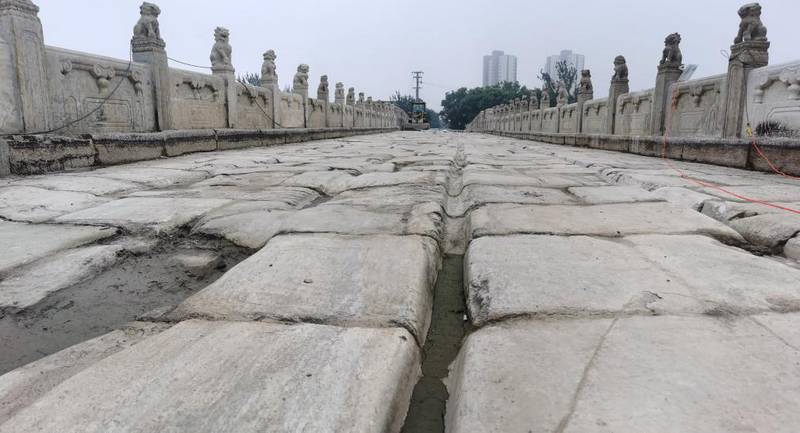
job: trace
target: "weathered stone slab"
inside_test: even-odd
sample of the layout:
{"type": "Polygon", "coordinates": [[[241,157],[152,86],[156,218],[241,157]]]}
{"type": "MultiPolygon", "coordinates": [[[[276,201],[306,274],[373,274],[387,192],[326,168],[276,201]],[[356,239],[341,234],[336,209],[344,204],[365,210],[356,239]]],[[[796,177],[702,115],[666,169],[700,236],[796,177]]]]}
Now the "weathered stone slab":
{"type": "Polygon", "coordinates": [[[346,190],[350,184],[354,177],[346,172],[342,171],[328,171],[324,172],[307,172],[296,175],[282,182],[284,186],[293,186],[311,188],[324,193],[329,196],[333,196],[346,190]]]}
{"type": "Polygon", "coordinates": [[[0,221],[0,272],[0,276],[6,273],[12,268],[29,263],[59,251],[87,244],[115,235],[116,229],[97,227],[85,227],[65,225],[37,225],[0,221]]]}
{"type": "MultiPolygon", "coordinates": [[[[707,201],[703,207],[702,212],[707,215],[719,221],[726,222],[736,219],[743,218],[747,218],[759,215],[770,214],[782,214],[789,213],[785,210],[758,203],[751,203],[732,201],[725,201],[717,198],[714,200],[707,201]]],[[[783,207],[794,209],[800,209],[800,202],[793,203],[777,202],[773,202],[772,204],[783,207]]]]}
{"type": "MultiPolygon", "coordinates": [[[[772,185],[738,186],[725,188],[727,190],[742,196],[757,200],[776,202],[800,202],[800,189],[795,185],[770,184],[772,185]]],[[[728,200],[735,201],[740,200],[731,195],[713,188],[706,188],[703,192],[728,200]]]]}
{"type": "Polygon", "coordinates": [[[282,232],[285,220],[297,213],[292,211],[265,209],[266,210],[251,211],[226,215],[214,218],[204,218],[193,228],[193,232],[224,238],[237,245],[253,249],[260,249],[273,237],[282,232]]]}
{"type": "Polygon", "coordinates": [[[420,341],[424,340],[429,324],[432,302],[432,290],[438,264],[438,247],[431,238],[416,236],[388,236],[288,235],[274,238],[260,251],[234,268],[213,284],[180,305],[172,315],[176,318],[201,317],[231,320],[268,319],[286,321],[304,321],[352,326],[401,326],[410,330],[420,341]]]}
{"type": "Polygon", "coordinates": [[[22,310],[34,305],[53,293],[71,286],[90,278],[116,262],[118,252],[122,250],[122,246],[104,245],[97,245],[65,251],[40,260],[33,264],[16,270],[0,282],[0,310],[11,308],[17,310],[22,310]]]}
{"type": "MultiPolygon", "coordinates": [[[[762,431],[790,433],[800,429],[800,415],[794,408],[800,396],[800,366],[797,362],[797,351],[748,318],[727,320],[704,317],[634,317],[618,319],[612,326],[610,320],[574,321],[520,321],[483,329],[471,335],[452,369],[447,417],[447,432],[548,432],[583,433],[696,432],[719,433],[762,431]]],[[[800,318],[794,315],[794,329],[800,324],[800,318]]]]}
{"type": "Polygon", "coordinates": [[[167,197],[201,199],[224,199],[254,201],[265,201],[282,202],[293,208],[304,207],[320,197],[318,193],[308,188],[290,187],[279,187],[245,188],[237,186],[214,186],[212,187],[195,187],[180,189],[167,189],[137,192],[130,196],[135,197],[167,197]]]}
{"type": "Polygon", "coordinates": [[[651,192],[635,186],[599,186],[597,187],[574,187],[568,188],[569,192],[576,196],[583,202],[589,204],[624,203],[646,202],[661,201],[658,197],[651,192]]]}
{"type": "Polygon", "coordinates": [[[800,236],[789,240],[784,247],[784,255],[789,258],[800,261],[800,236]]]}
{"type": "Polygon", "coordinates": [[[633,234],[660,233],[667,234],[692,234],[697,233],[708,234],[722,239],[739,242],[743,240],[734,230],[714,220],[691,210],[666,203],[636,203],[634,204],[613,204],[590,206],[530,206],[508,205],[488,205],[471,213],[469,231],[473,238],[491,235],[524,234],[562,234],[569,235],[580,234],[604,236],[623,236],[633,234]]]}
{"type": "Polygon", "coordinates": [[[800,270],[765,257],[759,257],[737,248],[725,246],[714,240],[703,236],[681,236],[643,235],[627,237],[625,241],[631,243],[639,255],[651,261],[671,275],[691,288],[691,295],[700,305],[703,313],[723,315],[752,313],[762,311],[800,311],[800,270]]]}
{"type": "Polygon", "coordinates": [[[654,195],[662,199],[679,206],[687,207],[695,211],[704,210],[704,205],[710,201],[715,200],[716,197],[701,193],[687,188],[679,187],[665,187],[657,189],[653,192],[654,195]]]}
{"type": "Polygon", "coordinates": [[[55,191],[39,188],[24,186],[9,186],[0,188],[0,217],[12,220],[31,222],[43,222],[58,216],[73,212],[109,201],[91,194],[66,191],[55,191]]]}
{"type": "Polygon", "coordinates": [[[29,186],[60,191],[68,191],[89,193],[97,195],[103,195],[130,191],[143,188],[143,186],[132,182],[85,175],[69,174],[57,175],[36,176],[20,178],[12,184],[16,186],[29,186]]]}
{"type": "Polygon", "coordinates": [[[516,172],[510,172],[507,170],[485,170],[465,169],[463,175],[463,185],[470,185],[474,184],[495,185],[534,186],[556,188],[564,188],[574,186],[599,186],[608,184],[594,175],[547,173],[543,173],[535,175],[527,175],[516,172]]]}
{"type": "Polygon", "coordinates": [[[383,212],[407,212],[409,208],[426,203],[434,203],[445,206],[447,194],[443,186],[402,185],[393,187],[369,188],[368,189],[345,191],[325,204],[345,205],[383,212]]]}
{"type": "Polygon", "coordinates": [[[556,431],[561,420],[568,412],[586,366],[591,360],[596,348],[612,321],[605,319],[591,320],[517,321],[484,328],[470,335],[461,349],[459,356],[450,369],[450,375],[446,383],[450,396],[447,405],[445,425],[447,433],[505,433],[509,432],[548,433],[556,431]]]}
{"type": "Polygon", "coordinates": [[[56,220],[60,222],[84,224],[103,224],[123,227],[131,231],[168,231],[176,229],[212,210],[232,202],[230,200],[216,199],[164,198],[151,197],[149,198],[127,198],[110,202],[103,205],[60,217],[56,220]]]}
{"type": "Polygon", "coordinates": [[[558,189],[526,186],[471,185],[466,185],[458,197],[448,201],[448,215],[455,217],[462,216],[476,207],[492,203],[537,204],[575,204],[576,200],[563,191],[558,189]]]}
{"type": "Polygon", "coordinates": [[[187,184],[200,181],[208,177],[208,174],[202,171],[192,171],[186,170],[151,167],[141,164],[134,164],[130,165],[109,167],[92,171],[84,174],[106,178],[133,182],[153,188],[164,188],[180,184],[187,184]]]}
{"type": "Polygon", "coordinates": [[[349,183],[348,189],[358,189],[378,187],[396,186],[405,184],[428,185],[436,185],[445,183],[446,179],[443,175],[432,172],[412,171],[407,171],[403,172],[383,173],[380,172],[367,173],[352,179],[349,183]]]}
{"type": "Polygon", "coordinates": [[[133,345],[148,337],[166,329],[169,325],[136,322],[121,329],[74,346],[0,376],[0,426],[21,409],[29,405],[64,381],[101,360],[133,345]]]}
{"type": "Polygon", "coordinates": [[[751,243],[775,249],[800,233],[800,215],[787,212],[785,213],[760,215],[747,218],[736,219],[729,222],[730,226],[732,227],[751,243]]]}
{"type": "Polygon", "coordinates": [[[272,324],[187,321],[98,362],[64,381],[0,426],[0,432],[50,433],[179,432],[208,433],[231,432],[296,431],[313,432],[348,431],[370,433],[399,432],[419,373],[419,351],[411,335],[404,329],[343,328],[314,325],[291,326],[272,324]]]}
{"type": "Polygon", "coordinates": [[[690,298],[691,292],[683,283],[666,274],[656,265],[640,257],[639,253],[619,242],[580,236],[569,237],[555,236],[501,236],[476,239],[470,245],[465,263],[468,305],[470,317],[475,325],[482,326],[489,322],[512,317],[529,315],[542,316],[562,315],[575,316],[591,316],[624,312],[632,313],[671,312],[687,309],[695,303],[690,298]],[[659,297],[658,293],[669,293],[673,295],[659,297]]]}

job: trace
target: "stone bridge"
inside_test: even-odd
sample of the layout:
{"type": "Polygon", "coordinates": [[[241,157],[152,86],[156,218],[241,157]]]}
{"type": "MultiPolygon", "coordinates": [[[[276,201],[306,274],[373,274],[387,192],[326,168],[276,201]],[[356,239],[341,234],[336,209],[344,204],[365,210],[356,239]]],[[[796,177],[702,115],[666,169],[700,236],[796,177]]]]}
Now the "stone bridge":
{"type": "Polygon", "coordinates": [[[725,186],[726,190],[800,210],[798,181],[771,174],[593,150],[477,134],[395,133],[281,146],[206,153],[64,174],[6,178],[0,188],[0,297],[0,371],[15,370],[0,377],[0,432],[236,431],[438,432],[533,432],[748,431],[795,432],[800,426],[796,404],[800,397],[800,238],[800,218],[790,212],[738,200],[716,189],[699,187],[680,176],[725,186]]]}
{"type": "MultiPolygon", "coordinates": [[[[796,138],[759,137],[755,146],[742,130],[664,138],[667,131],[613,132],[628,108],[608,110],[604,121],[563,122],[564,115],[613,102],[582,98],[582,107],[514,105],[484,112],[470,127],[474,133],[397,131],[405,115],[376,102],[328,102],[323,79],[316,100],[303,93],[308,68],[300,66],[292,96],[269,87],[275,55],[267,51],[262,86],[252,86],[265,112],[250,117],[242,107],[252,102],[250,89],[232,80],[230,32],[218,28],[211,58],[215,74],[206,76],[168,68],[155,5],[144,3],[134,34],[132,64],[43,46],[35,7],[29,0],[0,0],[0,48],[15,61],[1,65],[40,70],[39,80],[5,88],[18,91],[0,152],[7,162],[0,193],[0,433],[231,432],[439,432],[604,433],[611,432],[796,433],[800,428],[800,182],[794,177],[796,138]],[[125,127],[107,119],[130,112],[108,108],[102,98],[119,84],[120,107],[135,107],[136,97],[147,101],[125,127]],[[66,125],[78,114],[91,116],[55,134],[25,134],[66,125]],[[69,94],[82,103],[68,116],[59,95],[69,94]],[[322,117],[322,108],[338,104],[345,114],[322,117]],[[280,107],[284,96],[298,102],[296,113],[280,107]],[[556,112],[556,127],[535,122],[556,112]],[[212,122],[196,128],[179,123],[187,119],[212,122]],[[295,119],[293,127],[277,127],[276,119],[295,119]],[[185,86],[200,95],[169,90],[185,86]]],[[[766,81],[761,98],[793,126],[791,78],[766,81]]],[[[691,104],[721,83],[732,86],[730,75],[688,85],[691,104]]],[[[630,107],[664,100],[657,92],[620,93],[616,101],[630,107]]],[[[658,86],[668,94],[684,84],[663,79],[658,86]]],[[[739,83],[751,83],[757,68],[742,74],[739,83]]],[[[675,62],[677,52],[665,50],[665,62],[675,62]]],[[[681,112],[686,100],[664,112],[681,112]]]]}

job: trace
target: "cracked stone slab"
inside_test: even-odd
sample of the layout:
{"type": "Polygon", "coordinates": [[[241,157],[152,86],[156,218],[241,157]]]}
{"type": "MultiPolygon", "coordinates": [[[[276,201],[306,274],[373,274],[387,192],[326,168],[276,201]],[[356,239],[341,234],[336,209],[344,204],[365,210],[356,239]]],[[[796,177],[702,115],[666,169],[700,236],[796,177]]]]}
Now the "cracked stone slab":
{"type": "Polygon", "coordinates": [[[467,300],[471,321],[477,326],[511,317],[528,315],[545,316],[557,315],[590,316],[623,312],[638,313],[680,311],[693,305],[688,287],[665,273],[654,264],[642,258],[641,254],[619,242],[582,236],[565,237],[557,236],[499,236],[482,238],[472,241],[465,260],[465,281],[467,285],[467,300]],[[659,296],[655,293],[669,293],[674,296],[659,296]]]}
{"type": "Polygon", "coordinates": [[[345,191],[326,203],[330,205],[344,205],[382,212],[398,212],[403,213],[415,206],[426,203],[435,203],[441,206],[445,206],[447,194],[444,186],[418,185],[401,185],[390,187],[384,187],[345,191]]]}
{"type": "Polygon", "coordinates": [[[84,176],[74,174],[64,175],[56,174],[50,175],[25,177],[12,183],[15,186],[28,186],[61,191],[83,192],[98,195],[103,195],[124,192],[141,189],[142,186],[132,182],[124,181],[92,176],[88,175],[84,176]]]}
{"type": "Polygon", "coordinates": [[[274,238],[260,251],[235,267],[213,284],[182,303],[171,315],[178,320],[195,317],[229,320],[271,320],[322,323],[350,326],[401,326],[410,330],[422,342],[427,334],[432,305],[432,288],[436,278],[439,255],[437,243],[428,237],[401,236],[285,235],[274,238]]]}
{"type": "Polygon", "coordinates": [[[448,200],[448,215],[457,217],[465,215],[470,210],[483,205],[493,203],[539,204],[575,204],[576,200],[565,192],[557,189],[526,186],[469,185],[468,185],[463,188],[459,197],[448,200]]]}
{"type": "Polygon", "coordinates": [[[32,306],[43,300],[51,294],[89,279],[116,262],[118,253],[124,249],[120,245],[95,245],[61,252],[45,258],[25,267],[17,269],[0,282],[0,310],[6,309],[23,310],[32,306]]]}
{"type": "Polygon", "coordinates": [[[469,232],[472,238],[484,236],[518,234],[543,234],[615,236],[652,233],[669,234],[706,234],[733,242],[743,242],[743,238],[735,231],[719,222],[692,210],[661,202],[653,203],[612,204],[588,206],[550,206],[488,205],[471,213],[469,221],[469,232]]]}
{"type": "MultiPolygon", "coordinates": [[[[790,212],[785,210],[757,203],[747,203],[732,201],[725,201],[718,198],[706,202],[702,209],[703,213],[719,221],[726,222],[741,218],[747,218],[760,215],[771,214],[785,214],[790,212]]],[[[796,209],[800,209],[800,202],[791,203],[783,202],[775,202],[771,204],[779,206],[796,209]]]]}
{"type": "Polygon", "coordinates": [[[87,209],[57,218],[57,222],[85,224],[102,224],[122,227],[134,232],[141,231],[151,231],[162,232],[174,230],[215,209],[231,203],[231,200],[151,197],[135,197],[116,200],[97,207],[87,209]]]}
{"type": "Polygon", "coordinates": [[[344,171],[326,171],[324,172],[307,172],[298,174],[287,179],[282,184],[286,186],[293,186],[311,188],[320,191],[329,196],[333,196],[347,190],[354,177],[350,174],[344,171]]]}
{"type": "Polygon", "coordinates": [[[597,187],[574,187],[568,188],[569,192],[578,197],[583,203],[590,204],[625,203],[647,202],[662,201],[661,199],[651,192],[635,186],[599,186],[597,187]]]}
{"type": "Polygon", "coordinates": [[[60,383],[0,426],[0,432],[52,433],[192,432],[197,433],[284,431],[326,432],[333,431],[354,431],[368,433],[396,433],[400,431],[420,369],[419,351],[411,335],[404,329],[345,328],[313,325],[286,325],[246,322],[215,322],[187,321],[97,362],[60,383]]]}
{"type": "Polygon", "coordinates": [[[26,186],[9,186],[0,188],[0,217],[12,220],[31,222],[43,222],[59,216],[89,207],[96,206],[109,200],[87,193],[64,191],[58,191],[26,186]]]}
{"type": "Polygon", "coordinates": [[[260,248],[276,235],[290,233],[329,233],[349,235],[375,235],[379,234],[428,236],[438,240],[442,238],[442,208],[434,203],[424,203],[414,206],[404,213],[392,212],[378,212],[349,206],[325,204],[295,212],[267,211],[251,212],[203,221],[195,227],[193,231],[210,235],[223,237],[238,245],[254,248],[260,248]]]}
{"type": "Polygon", "coordinates": [[[656,197],[676,205],[690,208],[696,211],[705,210],[704,206],[711,201],[717,200],[716,197],[701,193],[687,188],[679,187],[665,187],[654,190],[653,193],[656,197]]]}
{"type": "Polygon", "coordinates": [[[169,325],[137,322],[107,334],[73,346],[0,376],[0,426],[18,411],[29,405],[72,376],[111,355],[130,347],[148,337],[167,329],[169,325]]]}
{"type": "Polygon", "coordinates": [[[0,221],[0,272],[0,276],[5,274],[14,267],[24,265],[60,251],[92,243],[115,235],[118,231],[112,228],[63,225],[30,224],[0,221]]]}
{"type": "Polygon", "coordinates": [[[227,199],[241,201],[267,201],[283,203],[292,208],[300,208],[310,204],[320,197],[318,193],[308,188],[290,187],[278,187],[246,188],[230,186],[217,186],[213,187],[195,187],[171,190],[160,190],[137,192],[130,197],[167,197],[201,199],[227,199]]]}
{"type": "Polygon", "coordinates": [[[208,177],[207,173],[200,171],[192,171],[141,166],[142,165],[125,165],[104,168],[91,171],[83,174],[99,177],[132,182],[145,185],[152,188],[165,188],[180,184],[188,184],[200,181],[208,177]]]}
{"type": "Polygon", "coordinates": [[[349,181],[348,189],[360,189],[378,187],[396,186],[406,184],[429,185],[440,185],[446,182],[445,176],[434,172],[412,171],[383,173],[382,172],[368,173],[354,178],[349,181]]]}
{"type": "MultiPolygon", "coordinates": [[[[800,202],[800,188],[796,185],[786,185],[774,184],[772,185],[761,185],[739,186],[725,188],[727,190],[737,194],[743,196],[758,200],[774,202],[800,202]]],[[[706,188],[703,192],[731,201],[741,201],[730,195],[716,189],[706,188]]]]}
{"type": "MultiPolygon", "coordinates": [[[[706,317],[680,317],[663,316],[621,318],[610,328],[608,320],[574,321],[519,321],[483,329],[470,336],[452,369],[447,417],[447,432],[544,432],[587,433],[691,432],[720,433],[767,431],[777,433],[791,433],[800,429],[800,414],[794,409],[800,396],[800,366],[797,362],[797,350],[748,318],[725,320],[706,317]]],[[[794,329],[800,324],[798,316],[794,314],[794,329]]]]}

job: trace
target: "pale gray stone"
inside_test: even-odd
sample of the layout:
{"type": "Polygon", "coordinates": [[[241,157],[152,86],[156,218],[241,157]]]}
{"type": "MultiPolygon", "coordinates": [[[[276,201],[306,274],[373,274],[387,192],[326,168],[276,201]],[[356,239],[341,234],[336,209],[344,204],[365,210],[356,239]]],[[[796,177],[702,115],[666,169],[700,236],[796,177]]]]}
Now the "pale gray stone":
{"type": "Polygon", "coordinates": [[[763,431],[789,433],[800,429],[800,415],[793,409],[799,397],[797,351],[748,318],[727,320],[704,317],[633,317],[610,320],[574,321],[520,321],[480,330],[469,337],[458,360],[453,367],[447,415],[447,432],[541,432],[592,433],[597,432],[634,433],[656,431],[727,433],[763,431]]]}
{"type": "Polygon", "coordinates": [[[131,182],[91,176],[69,175],[48,175],[44,176],[34,176],[21,178],[13,182],[13,186],[29,186],[59,191],[66,191],[90,193],[96,195],[103,195],[123,192],[127,192],[143,188],[144,186],[131,182]]]}
{"type": "Polygon", "coordinates": [[[291,177],[285,180],[281,185],[311,188],[320,191],[326,195],[333,196],[347,190],[353,178],[349,173],[337,170],[337,171],[314,172],[316,171],[302,173],[291,177]]]}
{"type": "Polygon", "coordinates": [[[286,219],[296,213],[284,210],[265,209],[263,210],[242,212],[211,218],[204,218],[193,228],[193,232],[202,233],[208,235],[222,237],[237,245],[253,249],[260,249],[273,237],[282,231],[286,219]]]}
{"type": "Polygon", "coordinates": [[[578,234],[608,236],[623,236],[633,234],[660,233],[667,234],[685,234],[698,233],[709,234],[726,240],[742,242],[741,236],[732,229],[712,219],[693,211],[666,203],[637,203],[633,204],[613,204],[589,206],[531,206],[509,205],[488,205],[471,213],[469,224],[469,232],[473,238],[482,236],[516,234],[578,234]]]}
{"type": "Polygon", "coordinates": [[[43,222],[59,216],[97,205],[108,201],[108,199],[101,198],[91,194],[66,191],[55,191],[39,188],[24,186],[9,186],[0,188],[0,217],[12,220],[31,222],[43,222]]]}
{"type": "Polygon", "coordinates": [[[789,240],[784,247],[784,255],[789,258],[793,259],[800,262],[800,236],[789,240]]]}
{"type": "Polygon", "coordinates": [[[598,187],[574,187],[568,188],[568,191],[579,198],[583,202],[589,204],[624,203],[646,202],[661,201],[661,199],[651,192],[635,186],[600,186],[598,187]]]}
{"type": "MultiPolygon", "coordinates": [[[[774,184],[766,185],[742,186],[726,187],[725,189],[736,194],[753,199],[772,202],[800,202],[800,189],[796,185],[774,184]]],[[[727,193],[711,188],[703,189],[705,193],[719,197],[726,200],[735,201],[741,201],[741,200],[727,193]]]]}
{"type": "Polygon", "coordinates": [[[382,173],[369,173],[356,177],[349,182],[348,189],[361,189],[366,188],[396,186],[406,184],[429,185],[438,185],[446,183],[444,177],[431,172],[405,171],[406,172],[382,173]]]}
{"type": "Polygon", "coordinates": [[[6,309],[23,310],[36,304],[55,292],[72,286],[93,277],[103,270],[113,265],[117,260],[117,255],[124,247],[113,245],[98,245],[64,251],[45,258],[13,272],[0,282],[0,309],[6,309]]]}
{"type": "Polygon", "coordinates": [[[679,206],[687,207],[696,211],[705,210],[705,206],[709,201],[717,199],[716,197],[701,193],[687,188],[679,187],[665,187],[656,189],[652,192],[654,196],[679,206]]]}
{"type": "Polygon", "coordinates": [[[145,432],[244,433],[270,431],[300,431],[311,432],[354,431],[368,433],[399,433],[413,388],[419,375],[419,350],[408,332],[402,329],[343,328],[314,325],[289,326],[274,324],[188,321],[182,323],[98,362],[64,381],[0,426],[1,433],[22,432],[104,433],[145,432]]]}
{"type": "Polygon", "coordinates": [[[227,199],[241,201],[267,201],[287,204],[291,208],[298,208],[306,206],[319,198],[319,194],[311,189],[295,187],[265,187],[261,188],[255,187],[250,188],[238,186],[220,185],[197,187],[144,191],[131,194],[131,197],[171,197],[189,199],[227,199]]]}
{"type": "Polygon", "coordinates": [[[63,225],[34,225],[30,224],[0,221],[0,249],[0,275],[4,275],[12,268],[29,263],[59,251],[91,243],[115,235],[118,230],[110,228],[63,225]]]}
{"type": "Polygon", "coordinates": [[[800,231],[800,217],[796,214],[785,212],[778,214],[768,214],[732,220],[728,223],[746,239],[753,244],[764,246],[771,248],[776,248],[797,235],[800,231]]]}
{"type": "Polygon", "coordinates": [[[332,205],[346,205],[370,210],[388,212],[406,212],[415,206],[426,203],[434,203],[444,207],[447,201],[447,194],[443,186],[418,185],[410,184],[404,185],[345,191],[326,203],[332,205]]]}
{"type": "Polygon", "coordinates": [[[482,326],[489,322],[524,315],[547,316],[559,315],[576,316],[590,316],[602,314],[685,311],[693,305],[689,288],[682,282],[665,273],[655,264],[643,259],[639,253],[619,242],[580,236],[567,237],[557,236],[494,236],[475,240],[470,244],[465,263],[468,308],[474,325],[482,326]],[[671,293],[661,297],[658,293],[671,293]]]}
{"type": "Polygon", "coordinates": [[[260,251],[234,268],[212,285],[185,301],[173,314],[176,318],[199,317],[233,320],[269,319],[295,321],[308,321],[351,326],[402,326],[408,329],[421,341],[425,338],[430,318],[432,299],[432,287],[436,277],[439,256],[437,244],[431,238],[414,236],[287,235],[274,238],[260,251]]]}
{"type": "Polygon", "coordinates": [[[130,347],[148,337],[166,329],[169,325],[136,322],[104,335],[73,346],[0,376],[0,426],[20,410],[31,404],[60,384],[74,375],[113,354],[130,347]]]}
{"type": "Polygon", "coordinates": [[[174,230],[201,216],[205,213],[230,203],[230,200],[216,199],[163,198],[127,198],[110,202],[103,205],[63,216],[58,218],[58,222],[85,224],[100,224],[118,226],[133,231],[151,231],[162,232],[174,230]]]}
{"type": "Polygon", "coordinates": [[[577,203],[575,199],[560,189],[525,186],[515,186],[481,185],[476,184],[465,186],[458,197],[452,197],[448,202],[448,215],[459,218],[475,208],[486,204],[495,203],[538,204],[573,204],[577,203]]]}
{"type": "Polygon", "coordinates": [[[200,181],[209,176],[203,171],[190,171],[186,170],[152,167],[142,164],[133,164],[127,166],[102,168],[84,174],[117,180],[120,180],[132,182],[153,188],[165,188],[175,185],[192,183],[200,181]]]}

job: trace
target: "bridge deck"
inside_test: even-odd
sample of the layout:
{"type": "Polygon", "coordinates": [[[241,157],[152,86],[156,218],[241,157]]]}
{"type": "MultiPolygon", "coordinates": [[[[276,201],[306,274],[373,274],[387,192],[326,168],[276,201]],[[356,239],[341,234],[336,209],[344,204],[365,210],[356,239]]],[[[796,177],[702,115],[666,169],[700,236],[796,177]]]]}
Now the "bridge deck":
{"type": "Polygon", "coordinates": [[[800,425],[800,237],[800,215],[776,207],[800,210],[800,180],[762,173],[473,134],[402,132],[285,146],[199,154],[88,171],[0,180],[0,373],[0,422],[0,432],[401,432],[483,432],[797,432],[800,425]],[[773,207],[745,202],[741,196],[771,202],[773,207]]]}

